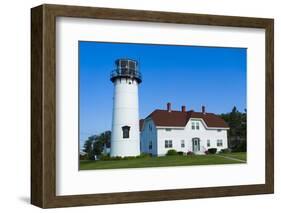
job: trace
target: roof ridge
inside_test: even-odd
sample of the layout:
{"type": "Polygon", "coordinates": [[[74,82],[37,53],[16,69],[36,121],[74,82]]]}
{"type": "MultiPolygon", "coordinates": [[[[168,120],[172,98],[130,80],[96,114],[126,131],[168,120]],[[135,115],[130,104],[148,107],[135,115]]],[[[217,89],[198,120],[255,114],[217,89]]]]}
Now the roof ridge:
{"type": "Polygon", "coordinates": [[[213,127],[224,128],[229,126],[227,124],[220,116],[213,113],[205,112],[207,113],[199,112],[194,112],[193,110],[185,111],[172,110],[171,112],[161,109],[156,109],[148,115],[145,119],[151,118],[157,126],[185,126],[189,122],[190,118],[198,118],[203,119],[207,126],[209,127],[213,127]]]}

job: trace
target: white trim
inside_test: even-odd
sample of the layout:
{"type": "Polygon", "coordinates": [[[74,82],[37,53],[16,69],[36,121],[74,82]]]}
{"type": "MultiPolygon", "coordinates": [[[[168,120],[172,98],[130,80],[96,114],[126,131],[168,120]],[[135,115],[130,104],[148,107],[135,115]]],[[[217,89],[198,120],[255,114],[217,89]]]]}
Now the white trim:
{"type": "Polygon", "coordinates": [[[169,126],[156,126],[155,124],[157,130],[158,129],[185,129],[185,126],[181,127],[169,126]]]}

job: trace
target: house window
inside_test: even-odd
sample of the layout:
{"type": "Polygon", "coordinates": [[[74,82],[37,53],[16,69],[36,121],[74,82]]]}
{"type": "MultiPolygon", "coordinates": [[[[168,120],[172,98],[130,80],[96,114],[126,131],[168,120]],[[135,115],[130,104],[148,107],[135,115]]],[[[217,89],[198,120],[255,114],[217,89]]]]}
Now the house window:
{"type": "Polygon", "coordinates": [[[123,134],[123,138],[129,138],[130,126],[123,126],[122,128],[123,134]]]}
{"type": "Polygon", "coordinates": [[[169,128],[164,129],[167,131],[171,131],[171,129],[169,128]]]}
{"type": "Polygon", "coordinates": [[[199,130],[199,122],[192,122],[191,127],[192,125],[192,130],[196,130],[194,129],[199,130]]]}
{"type": "Polygon", "coordinates": [[[172,140],[165,140],[165,148],[172,148],[172,140]]]}
{"type": "Polygon", "coordinates": [[[196,122],[196,129],[199,130],[199,122],[196,122]]]}
{"type": "Polygon", "coordinates": [[[152,148],[152,141],[150,141],[149,144],[149,150],[153,149],[152,148]]]}
{"type": "Polygon", "coordinates": [[[185,141],[183,140],[181,140],[181,148],[184,148],[185,146],[185,141]]]}
{"type": "Polygon", "coordinates": [[[222,139],[218,139],[217,142],[217,146],[219,147],[223,146],[223,140],[222,139]]]}
{"type": "Polygon", "coordinates": [[[152,131],[152,127],[150,123],[149,126],[149,130],[152,131]]]}
{"type": "Polygon", "coordinates": [[[210,139],[207,139],[207,147],[210,147],[210,139]]]}
{"type": "Polygon", "coordinates": [[[192,130],[196,129],[195,128],[195,122],[192,122],[192,130]]]}

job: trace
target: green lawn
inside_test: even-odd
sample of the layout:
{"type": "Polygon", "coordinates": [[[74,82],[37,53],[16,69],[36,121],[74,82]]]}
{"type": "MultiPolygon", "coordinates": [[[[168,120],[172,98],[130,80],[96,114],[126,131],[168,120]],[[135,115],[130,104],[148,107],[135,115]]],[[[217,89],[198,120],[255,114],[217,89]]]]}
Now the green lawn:
{"type": "Polygon", "coordinates": [[[80,161],[80,170],[108,169],[127,168],[133,168],[156,167],[180,166],[204,165],[221,164],[227,164],[242,163],[242,162],[234,160],[235,159],[242,160],[246,160],[246,153],[230,153],[226,154],[206,155],[200,155],[178,156],[174,156],[154,157],[140,158],[125,160],[100,161],[92,161],[84,160],[80,161]],[[224,158],[222,156],[230,157],[234,159],[230,159],[224,158]]]}
{"type": "Polygon", "coordinates": [[[220,155],[229,157],[234,158],[241,160],[242,160],[246,161],[247,157],[245,152],[238,152],[236,153],[237,152],[233,153],[221,154],[220,155]]]}

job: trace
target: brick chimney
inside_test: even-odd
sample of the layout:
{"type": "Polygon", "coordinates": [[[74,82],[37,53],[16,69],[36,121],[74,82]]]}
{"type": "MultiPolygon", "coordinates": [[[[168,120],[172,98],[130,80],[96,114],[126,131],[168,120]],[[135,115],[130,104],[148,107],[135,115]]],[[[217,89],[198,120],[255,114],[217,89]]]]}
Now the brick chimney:
{"type": "Polygon", "coordinates": [[[182,113],[183,112],[186,112],[186,106],[183,105],[181,108],[182,113]]]}
{"type": "Polygon", "coordinates": [[[205,114],[205,106],[203,104],[202,109],[202,113],[205,114]]]}
{"type": "Polygon", "coordinates": [[[167,111],[170,112],[171,112],[171,103],[169,101],[167,104],[167,111]]]}

